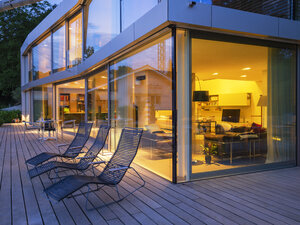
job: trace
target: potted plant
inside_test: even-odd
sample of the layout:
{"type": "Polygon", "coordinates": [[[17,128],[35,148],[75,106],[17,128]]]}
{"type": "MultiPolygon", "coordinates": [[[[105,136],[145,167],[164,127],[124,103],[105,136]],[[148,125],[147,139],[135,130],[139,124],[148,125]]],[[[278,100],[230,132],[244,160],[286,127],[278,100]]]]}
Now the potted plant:
{"type": "Polygon", "coordinates": [[[211,164],[212,157],[213,155],[217,155],[218,153],[218,148],[217,144],[209,144],[206,148],[204,145],[203,149],[205,156],[205,160],[206,164],[211,164]]]}

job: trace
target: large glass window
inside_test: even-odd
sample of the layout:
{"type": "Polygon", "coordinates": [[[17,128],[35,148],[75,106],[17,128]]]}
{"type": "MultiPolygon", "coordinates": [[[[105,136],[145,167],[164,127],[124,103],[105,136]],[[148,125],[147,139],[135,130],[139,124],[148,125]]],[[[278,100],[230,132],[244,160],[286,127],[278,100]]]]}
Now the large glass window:
{"type": "Polygon", "coordinates": [[[64,70],[66,65],[66,57],[65,59],[66,52],[65,41],[66,43],[65,30],[65,25],[63,25],[53,32],[53,71],[54,73],[57,72],[64,70]]]}
{"type": "Polygon", "coordinates": [[[234,43],[214,40],[201,39],[201,35],[191,39],[191,71],[190,75],[191,85],[190,92],[191,116],[191,162],[192,178],[220,175],[254,170],[291,164],[295,164],[296,140],[296,100],[295,96],[296,72],[296,53],[294,49],[287,47],[268,47],[261,45],[234,43]]]}
{"type": "Polygon", "coordinates": [[[71,67],[75,66],[81,63],[82,59],[82,49],[83,45],[82,38],[82,14],[81,12],[69,20],[69,40],[68,59],[68,66],[71,67]]]}
{"type": "Polygon", "coordinates": [[[55,87],[57,87],[56,91],[57,95],[57,103],[56,105],[57,107],[56,112],[57,110],[58,119],[62,121],[75,120],[77,124],[80,122],[85,120],[85,80],[77,80],[79,81],[75,81],[58,85],[55,87]]]}
{"type": "Polygon", "coordinates": [[[51,38],[52,37],[48,36],[38,44],[32,48],[32,69],[33,75],[32,79],[35,80],[43,78],[49,75],[51,71],[51,38]]]}
{"type": "Polygon", "coordinates": [[[53,89],[52,85],[42,85],[44,86],[35,87],[32,92],[33,94],[33,120],[35,121],[43,119],[45,120],[48,119],[53,119],[53,115],[52,111],[53,107],[53,89]]]}
{"type": "Polygon", "coordinates": [[[142,16],[156,5],[158,4],[158,0],[121,0],[122,14],[121,12],[122,18],[122,30],[124,30],[137,20],[142,16]]]}
{"type": "Polygon", "coordinates": [[[97,131],[97,129],[101,125],[108,125],[108,92],[107,79],[108,81],[107,74],[107,70],[105,69],[88,78],[88,121],[93,121],[96,128],[94,133],[94,129],[92,135],[96,135],[97,131]]]}
{"type": "Polygon", "coordinates": [[[123,127],[136,127],[143,128],[144,131],[140,146],[135,162],[151,170],[168,179],[172,178],[172,91],[171,54],[172,46],[170,34],[167,34],[138,50],[114,62],[110,68],[110,79],[111,115],[112,135],[111,139],[112,144],[115,148],[119,136],[123,127]]]}
{"type": "Polygon", "coordinates": [[[86,27],[86,45],[85,54],[87,58],[107,43],[113,38],[120,32],[120,0],[109,0],[111,1],[103,0],[92,0],[86,8],[87,10],[85,21],[86,27]]]}

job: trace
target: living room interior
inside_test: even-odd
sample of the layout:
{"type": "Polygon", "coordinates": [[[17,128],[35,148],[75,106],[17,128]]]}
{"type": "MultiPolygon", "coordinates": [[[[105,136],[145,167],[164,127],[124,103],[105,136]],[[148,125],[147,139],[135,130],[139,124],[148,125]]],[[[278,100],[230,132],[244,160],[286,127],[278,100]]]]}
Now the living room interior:
{"type": "Polygon", "coordinates": [[[268,82],[268,47],[199,39],[193,38],[192,43],[192,146],[192,173],[197,173],[229,169],[265,163],[267,151],[267,132],[268,125],[267,104],[268,82]]]}

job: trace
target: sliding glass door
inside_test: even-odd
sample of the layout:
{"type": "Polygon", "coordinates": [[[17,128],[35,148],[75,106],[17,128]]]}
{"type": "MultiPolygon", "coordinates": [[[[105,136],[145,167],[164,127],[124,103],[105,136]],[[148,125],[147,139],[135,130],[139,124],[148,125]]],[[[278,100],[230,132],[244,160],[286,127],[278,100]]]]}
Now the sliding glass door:
{"type": "Polygon", "coordinates": [[[285,166],[290,165],[295,165],[296,141],[296,54],[294,46],[282,46],[258,44],[241,40],[235,41],[228,38],[210,38],[196,34],[190,38],[191,54],[190,89],[189,93],[191,112],[190,122],[191,138],[190,154],[191,178],[199,178],[223,175],[285,166]]]}

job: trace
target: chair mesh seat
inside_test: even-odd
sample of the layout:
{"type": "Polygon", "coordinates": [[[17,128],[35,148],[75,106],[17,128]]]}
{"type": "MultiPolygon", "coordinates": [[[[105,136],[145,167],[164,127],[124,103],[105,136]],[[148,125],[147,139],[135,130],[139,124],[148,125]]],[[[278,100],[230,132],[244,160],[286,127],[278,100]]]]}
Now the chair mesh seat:
{"type": "Polygon", "coordinates": [[[29,170],[28,173],[31,179],[32,178],[33,178],[51,170],[59,167],[60,168],[73,169],[77,169],[77,164],[67,163],[63,162],[51,161],[46,163],[35,167],[29,170]]]}
{"type": "Polygon", "coordinates": [[[61,154],[53,153],[44,152],[26,161],[27,164],[30,164],[36,166],[48,160],[57,156],[61,156],[59,155],[61,154]]]}
{"type": "Polygon", "coordinates": [[[36,166],[52,158],[57,157],[69,158],[73,158],[77,157],[80,152],[85,145],[89,138],[93,123],[86,123],[82,122],[81,124],[80,122],[76,135],[71,143],[63,154],[54,153],[44,152],[32,158],[27,160],[26,163],[31,165],[36,166]],[[76,148],[74,150],[74,147],[78,147],[76,148]]]}
{"type": "Polygon", "coordinates": [[[105,184],[105,182],[100,180],[98,177],[89,176],[77,175],[71,175],[45,189],[45,192],[50,196],[56,200],[59,201],[78,190],[84,186],[88,184],[105,184]]]}

